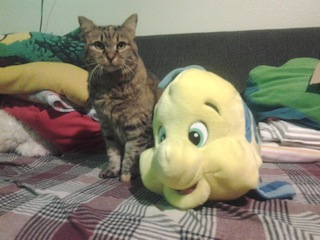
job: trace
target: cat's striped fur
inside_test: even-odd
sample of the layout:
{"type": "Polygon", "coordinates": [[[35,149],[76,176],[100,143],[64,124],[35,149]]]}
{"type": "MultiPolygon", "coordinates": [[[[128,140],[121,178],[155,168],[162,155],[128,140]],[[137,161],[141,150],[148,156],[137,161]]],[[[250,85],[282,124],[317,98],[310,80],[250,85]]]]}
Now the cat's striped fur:
{"type": "Polygon", "coordinates": [[[138,171],[138,161],[141,152],[153,144],[152,127],[152,115],[154,106],[160,94],[157,88],[158,80],[152,75],[147,73],[146,69],[142,60],[139,55],[137,46],[134,41],[137,22],[137,15],[133,14],[120,26],[97,26],[90,20],[84,17],[79,17],[80,28],[85,40],[85,49],[86,63],[90,72],[90,76],[88,81],[89,95],[89,100],[96,110],[102,129],[106,144],[108,162],[105,168],[101,171],[100,176],[103,178],[121,175],[121,181],[130,181],[133,176],[137,175],[138,171]]]}

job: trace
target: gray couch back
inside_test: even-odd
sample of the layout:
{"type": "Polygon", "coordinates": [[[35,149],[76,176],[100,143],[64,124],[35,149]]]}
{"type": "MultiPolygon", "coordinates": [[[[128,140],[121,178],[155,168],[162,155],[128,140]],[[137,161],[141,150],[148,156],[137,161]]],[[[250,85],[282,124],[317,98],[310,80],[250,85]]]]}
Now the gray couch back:
{"type": "Polygon", "coordinates": [[[141,36],[136,39],[139,49],[141,55],[147,68],[161,79],[169,72],[173,69],[190,65],[199,65],[219,75],[232,83],[242,93],[245,88],[245,84],[249,71],[253,68],[259,65],[264,65],[279,66],[290,59],[298,57],[307,57],[320,58],[320,27],[318,28],[284,29],[276,30],[265,30],[226,32],[198,33],[167,35],[149,36],[141,36]]]}

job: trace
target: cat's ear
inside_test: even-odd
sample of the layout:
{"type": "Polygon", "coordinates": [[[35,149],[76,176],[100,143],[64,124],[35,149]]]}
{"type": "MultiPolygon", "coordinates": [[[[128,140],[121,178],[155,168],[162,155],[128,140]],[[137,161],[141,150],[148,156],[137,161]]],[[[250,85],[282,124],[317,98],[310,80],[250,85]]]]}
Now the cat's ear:
{"type": "Polygon", "coordinates": [[[136,14],[131,15],[130,17],[126,19],[122,25],[122,27],[127,29],[132,37],[134,38],[135,37],[135,33],[138,19],[138,15],[136,14]]]}
{"type": "Polygon", "coordinates": [[[92,20],[89,19],[85,17],[81,16],[79,16],[78,19],[79,25],[80,23],[80,28],[83,33],[85,33],[97,27],[92,20]]]}

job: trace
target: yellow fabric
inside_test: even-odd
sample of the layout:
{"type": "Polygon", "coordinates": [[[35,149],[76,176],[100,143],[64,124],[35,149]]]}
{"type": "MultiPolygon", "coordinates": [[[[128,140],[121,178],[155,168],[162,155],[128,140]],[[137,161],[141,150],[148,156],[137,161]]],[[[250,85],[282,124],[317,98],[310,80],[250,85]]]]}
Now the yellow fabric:
{"type": "Polygon", "coordinates": [[[6,35],[0,35],[0,42],[7,45],[11,44],[15,42],[26,40],[31,38],[31,36],[29,32],[23,32],[19,33],[14,33],[6,35]]]}
{"type": "Polygon", "coordinates": [[[208,200],[230,200],[238,198],[250,190],[257,188],[259,181],[259,170],[261,163],[260,150],[254,130],[255,126],[251,113],[246,115],[243,101],[239,94],[231,84],[213,73],[197,69],[190,69],[182,72],[169,84],[155,107],[153,123],[153,129],[155,141],[155,146],[144,151],[140,157],[140,170],[143,183],[148,189],[159,194],[163,194],[169,203],[176,207],[183,209],[193,208],[201,205],[208,200]],[[247,136],[247,122],[250,122],[249,128],[251,136],[247,136]],[[249,115],[251,121],[245,121],[249,115]]]}
{"type": "Polygon", "coordinates": [[[71,101],[81,106],[86,106],[88,95],[87,84],[88,72],[78,67],[71,64],[55,62],[34,62],[30,63],[5,67],[0,68],[0,94],[8,94],[31,93],[44,90],[50,90],[65,96],[71,101]]]}

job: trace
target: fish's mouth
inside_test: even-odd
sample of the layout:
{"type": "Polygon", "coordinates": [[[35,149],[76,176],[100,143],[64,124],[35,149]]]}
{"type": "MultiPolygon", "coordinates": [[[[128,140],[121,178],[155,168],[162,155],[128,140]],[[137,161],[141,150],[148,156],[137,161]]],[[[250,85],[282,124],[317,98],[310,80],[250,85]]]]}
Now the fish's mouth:
{"type": "Polygon", "coordinates": [[[176,190],[178,194],[179,193],[181,195],[187,195],[193,193],[193,192],[197,187],[197,183],[192,186],[188,188],[180,190],[176,190]]]}
{"type": "Polygon", "coordinates": [[[172,205],[181,209],[187,209],[196,207],[200,205],[201,205],[208,200],[210,193],[210,186],[207,181],[203,178],[202,178],[195,184],[190,187],[183,189],[173,189],[167,186],[164,186],[164,195],[168,202],[172,204],[172,205]]]}

